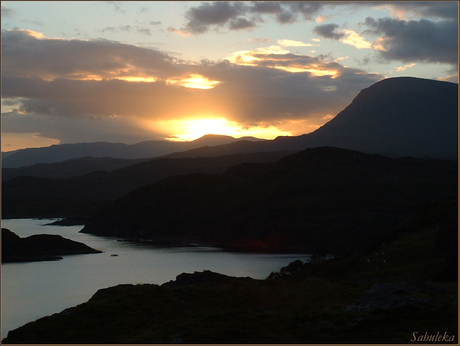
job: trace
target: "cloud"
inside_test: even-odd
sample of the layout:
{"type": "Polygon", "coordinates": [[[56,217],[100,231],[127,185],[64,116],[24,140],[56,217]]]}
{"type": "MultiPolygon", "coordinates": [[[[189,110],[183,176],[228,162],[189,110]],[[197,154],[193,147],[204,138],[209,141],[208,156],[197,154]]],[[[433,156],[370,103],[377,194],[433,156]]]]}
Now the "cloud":
{"type": "Polygon", "coordinates": [[[105,1],[106,4],[113,5],[117,13],[126,14],[126,11],[121,9],[121,7],[119,5],[123,2],[119,1],[105,1]]]}
{"type": "Polygon", "coordinates": [[[122,117],[89,116],[76,118],[58,117],[43,114],[31,113],[23,114],[14,112],[2,113],[2,134],[33,134],[39,137],[53,139],[61,143],[69,143],[103,141],[129,143],[136,143],[144,140],[161,139],[165,138],[166,133],[159,131],[155,131],[148,127],[148,123],[138,119],[122,117]]]}
{"type": "Polygon", "coordinates": [[[406,62],[424,62],[445,63],[455,65],[458,63],[458,21],[451,20],[433,21],[425,19],[407,21],[398,19],[387,18],[379,19],[375,19],[367,17],[364,24],[371,28],[370,32],[376,35],[383,35],[374,42],[374,47],[379,48],[379,56],[383,59],[388,61],[395,60],[406,62]]]}
{"type": "Polygon", "coordinates": [[[314,27],[313,32],[325,38],[331,39],[338,40],[344,37],[346,33],[340,32],[336,32],[335,30],[340,27],[339,25],[335,24],[323,24],[325,25],[321,25],[314,27]]]}
{"type": "Polygon", "coordinates": [[[438,2],[431,1],[433,2],[396,2],[388,4],[382,5],[391,10],[392,16],[401,19],[408,19],[412,17],[416,18],[419,17],[438,18],[447,19],[452,19],[456,20],[458,15],[458,2],[438,2]]]}
{"type": "MultiPolygon", "coordinates": [[[[15,108],[2,118],[5,131],[25,132],[34,130],[49,138],[70,141],[78,136],[100,140],[110,135],[122,137],[123,127],[127,127],[127,137],[132,139],[137,131],[142,141],[148,131],[156,136],[159,132],[145,123],[162,120],[216,117],[238,122],[244,126],[279,126],[285,122],[311,121],[316,124],[324,123],[323,117],[327,114],[336,114],[346,106],[359,91],[382,79],[380,75],[346,67],[328,56],[314,56],[294,54],[282,46],[274,45],[234,54],[235,59],[213,62],[190,63],[172,58],[167,52],[104,40],[78,40],[50,39],[31,31],[12,30],[3,32],[2,48],[3,60],[2,90],[3,104],[15,108]],[[96,131],[102,131],[99,138],[96,131]],[[130,118],[134,124],[129,126],[130,118]],[[36,127],[31,124],[43,124],[36,127]]],[[[291,45],[300,43],[294,40],[291,45]]]]}
{"type": "Polygon", "coordinates": [[[242,18],[236,18],[230,22],[229,27],[230,30],[238,30],[251,28],[256,26],[257,25],[253,22],[246,20],[248,19],[242,18]]]}
{"type": "Polygon", "coordinates": [[[304,43],[304,42],[286,39],[282,39],[284,40],[279,40],[277,41],[280,45],[288,47],[304,47],[319,46],[319,44],[304,43]]]}
{"type": "Polygon", "coordinates": [[[399,72],[405,71],[405,70],[414,66],[418,64],[414,63],[410,63],[412,64],[408,64],[403,66],[395,67],[396,71],[399,72]]]}
{"type": "Polygon", "coordinates": [[[446,81],[456,83],[458,84],[459,80],[458,75],[458,71],[456,74],[438,78],[438,80],[442,81],[446,81]]]}
{"type": "Polygon", "coordinates": [[[202,34],[213,28],[221,28],[226,27],[230,30],[237,30],[253,28],[257,25],[257,22],[263,21],[262,16],[268,16],[273,17],[278,23],[283,24],[293,23],[302,18],[305,20],[315,20],[317,14],[323,6],[322,3],[312,2],[237,2],[215,1],[211,3],[202,3],[195,7],[190,8],[185,15],[187,21],[184,27],[180,29],[171,28],[170,31],[182,34],[202,34]]]}
{"type": "Polygon", "coordinates": [[[330,39],[336,40],[355,47],[358,49],[368,49],[372,48],[372,43],[367,41],[363,36],[352,30],[346,29],[340,31],[336,31],[339,27],[339,25],[331,23],[317,26],[312,31],[325,38],[330,39]]]}
{"type": "Polygon", "coordinates": [[[152,34],[150,28],[139,26],[123,25],[121,25],[117,27],[107,27],[99,31],[103,32],[107,32],[108,31],[113,33],[118,32],[125,32],[136,33],[136,32],[144,35],[151,36],[152,34]]]}
{"type": "Polygon", "coordinates": [[[187,11],[186,16],[188,22],[182,31],[198,34],[208,31],[209,26],[215,25],[222,26],[230,21],[233,23],[238,19],[239,14],[241,14],[244,5],[240,3],[223,2],[203,3],[197,7],[192,7],[187,11]]]}
{"type": "Polygon", "coordinates": [[[16,11],[13,9],[2,4],[1,5],[1,14],[2,18],[11,18],[16,15],[16,11]]]}
{"type": "Polygon", "coordinates": [[[2,35],[2,72],[4,76],[12,75],[25,77],[32,76],[47,80],[56,78],[83,79],[104,79],[133,76],[156,75],[156,76],[169,75],[175,69],[174,58],[163,52],[153,49],[145,49],[140,47],[106,40],[69,40],[45,38],[41,33],[22,30],[3,30],[2,35]]]}

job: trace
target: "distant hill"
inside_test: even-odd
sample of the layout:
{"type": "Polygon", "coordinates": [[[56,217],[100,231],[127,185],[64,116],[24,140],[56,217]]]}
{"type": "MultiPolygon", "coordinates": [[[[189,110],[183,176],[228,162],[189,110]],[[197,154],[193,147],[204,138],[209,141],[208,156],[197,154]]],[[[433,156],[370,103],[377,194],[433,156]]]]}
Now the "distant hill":
{"type": "Polygon", "coordinates": [[[43,163],[17,168],[2,168],[2,179],[3,181],[15,178],[21,176],[27,176],[56,179],[63,179],[87,174],[96,171],[111,171],[132,165],[147,160],[145,159],[116,159],[108,157],[104,158],[85,157],[81,158],[72,159],[61,162],[49,164],[43,163]]]}
{"type": "Polygon", "coordinates": [[[53,145],[49,147],[21,149],[13,152],[2,153],[2,168],[16,168],[33,165],[39,163],[51,163],[60,162],[72,159],[91,156],[92,157],[109,157],[123,159],[131,159],[150,158],[162,156],[178,151],[183,151],[205,146],[209,146],[220,145],[241,140],[261,141],[262,140],[250,137],[239,139],[228,136],[218,135],[206,135],[196,140],[188,142],[156,141],[146,141],[130,145],[119,143],[98,142],[94,143],[82,143],[53,145]]]}
{"type": "Polygon", "coordinates": [[[378,155],[328,147],[308,149],[282,158],[277,163],[246,163],[232,167],[225,174],[213,175],[200,173],[171,177],[136,190],[110,204],[87,222],[82,232],[98,235],[134,238],[150,238],[156,241],[184,241],[209,243],[231,249],[263,251],[324,251],[328,253],[347,251],[367,244],[388,232],[424,201],[456,199],[457,195],[457,161],[404,158],[395,159],[378,155]]]}
{"type": "Polygon", "coordinates": [[[185,174],[201,172],[212,174],[224,173],[229,167],[246,162],[273,162],[296,151],[281,151],[279,152],[270,152],[226,155],[217,157],[201,158],[159,158],[148,160],[122,168],[110,171],[108,169],[96,171],[84,175],[58,179],[58,176],[69,175],[73,166],[80,163],[82,167],[75,170],[94,168],[103,166],[108,163],[118,164],[127,162],[123,160],[92,158],[71,160],[61,163],[47,164],[4,170],[11,173],[24,173],[26,174],[2,182],[2,218],[29,217],[82,217],[87,216],[97,208],[112,200],[121,197],[134,189],[171,176],[185,174]],[[89,165],[93,161],[94,165],[89,165]]]}

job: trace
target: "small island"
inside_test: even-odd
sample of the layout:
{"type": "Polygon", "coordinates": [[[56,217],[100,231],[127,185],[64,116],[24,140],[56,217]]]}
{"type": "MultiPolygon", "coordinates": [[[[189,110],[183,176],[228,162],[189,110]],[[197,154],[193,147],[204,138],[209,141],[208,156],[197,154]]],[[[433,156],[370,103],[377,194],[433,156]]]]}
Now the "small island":
{"type": "Polygon", "coordinates": [[[51,235],[45,234],[33,235],[25,238],[21,238],[9,229],[2,228],[2,263],[15,262],[50,261],[61,260],[63,255],[87,254],[100,253],[103,251],[96,250],[82,243],[70,240],[58,235],[51,235]]]}

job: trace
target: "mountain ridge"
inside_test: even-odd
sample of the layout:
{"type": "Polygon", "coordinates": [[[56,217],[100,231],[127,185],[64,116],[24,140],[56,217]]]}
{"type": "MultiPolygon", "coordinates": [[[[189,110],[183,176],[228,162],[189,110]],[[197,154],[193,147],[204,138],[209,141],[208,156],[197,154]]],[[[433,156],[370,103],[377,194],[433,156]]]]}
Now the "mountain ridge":
{"type": "MultiPolygon", "coordinates": [[[[145,159],[163,156],[177,151],[186,150],[198,147],[207,146],[220,145],[241,140],[230,136],[209,134],[192,141],[184,142],[161,140],[144,141],[137,143],[131,144],[104,142],[84,143],[62,144],[56,144],[48,147],[20,149],[13,152],[7,152],[6,155],[2,152],[2,167],[7,168],[18,168],[28,166],[39,163],[54,163],[84,157],[110,157],[120,159],[145,159]]],[[[264,140],[252,137],[246,137],[243,140],[263,141],[264,140]]]]}
{"type": "MultiPolygon", "coordinates": [[[[45,161],[50,163],[49,159],[39,157],[39,154],[49,150],[65,150],[59,154],[67,160],[74,147],[81,144],[85,152],[72,156],[110,156],[116,158],[149,158],[162,156],[179,157],[217,156],[227,154],[287,150],[302,150],[309,147],[329,146],[395,157],[409,156],[453,159],[458,157],[458,84],[449,82],[410,77],[398,77],[384,79],[363,90],[340,112],[331,120],[313,132],[297,136],[280,136],[272,140],[263,140],[245,137],[240,138],[218,135],[208,135],[191,142],[146,141],[131,145],[114,143],[112,149],[105,149],[104,154],[90,155],[103,149],[91,148],[91,143],[57,145],[45,148],[22,149],[14,153],[8,153],[2,159],[3,168],[19,167],[45,161]]],[[[106,142],[97,142],[96,147],[107,147],[113,144],[106,142]]]]}

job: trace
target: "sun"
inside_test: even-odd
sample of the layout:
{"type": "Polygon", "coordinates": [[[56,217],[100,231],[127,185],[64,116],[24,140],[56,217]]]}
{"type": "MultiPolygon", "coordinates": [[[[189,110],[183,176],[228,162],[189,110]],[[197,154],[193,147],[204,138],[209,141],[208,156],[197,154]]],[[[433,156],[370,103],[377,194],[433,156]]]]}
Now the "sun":
{"type": "Polygon", "coordinates": [[[290,131],[283,131],[271,125],[269,126],[245,126],[237,122],[228,120],[224,118],[217,118],[208,117],[204,118],[174,119],[159,121],[151,121],[145,124],[154,131],[164,133],[167,140],[176,141],[192,141],[208,134],[221,135],[226,135],[236,138],[247,137],[254,137],[262,139],[272,139],[278,136],[283,136],[290,135],[290,131]]]}
{"type": "Polygon", "coordinates": [[[185,120],[181,122],[180,126],[182,129],[179,134],[175,135],[176,139],[182,141],[188,141],[197,139],[203,136],[208,134],[223,135],[234,136],[239,135],[239,128],[236,123],[231,122],[223,118],[206,118],[204,119],[195,119],[185,120]]]}

